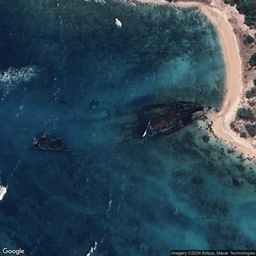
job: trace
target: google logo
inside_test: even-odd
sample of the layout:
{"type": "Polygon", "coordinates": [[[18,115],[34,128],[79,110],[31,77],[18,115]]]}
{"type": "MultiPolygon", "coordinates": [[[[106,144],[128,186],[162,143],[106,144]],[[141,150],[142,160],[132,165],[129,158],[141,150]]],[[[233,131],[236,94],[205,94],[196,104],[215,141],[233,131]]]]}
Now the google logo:
{"type": "Polygon", "coordinates": [[[22,248],[18,249],[14,250],[14,249],[3,248],[2,252],[4,253],[2,254],[12,254],[17,255],[24,254],[24,250],[20,249],[22,248]]]}

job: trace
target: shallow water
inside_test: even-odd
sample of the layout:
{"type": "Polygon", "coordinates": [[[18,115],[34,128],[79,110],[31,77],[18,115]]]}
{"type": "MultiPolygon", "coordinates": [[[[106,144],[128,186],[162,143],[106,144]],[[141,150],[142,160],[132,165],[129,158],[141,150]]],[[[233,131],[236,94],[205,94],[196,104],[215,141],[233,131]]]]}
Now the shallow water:
{"type": "Polygon", "coordinates": [[[8,73],[8,67],[17,68],[16,73],[11,71],[9,82],[1,81],[2,98],[0,112],[2,119],[0,152],[1,156],[0,165],[2,183],[8,186],[7,194],[1,202],[1,247],[23,248],[28,255],[85,255],[97,241],[97,246],[91,255],[169,255],[169,249],[255,249],[255,176],[252,170],[232,155],[224,145],[205,141],[206,132],[196,123],[173,134],[151,140],[141,140],[134,131],[133,117],[142,106],[164,102],[173,99],[196,101],[204,105],[216,107],[220,103],[223,90],[224,66],[215,30],[202,14],[195,9],[182,10],[170,6],[134,5],[122,2],[109,2],[105,4],[80,1],[32,1],[27,0],[19,3],[2,1],[0,7],[3,18],[0,29],[3,40],[0,46],[1,56],[1,69],[8,73]],[[61,153],[35,151],[30,148],[30,142],[35,135],[42,131],[62,137],[71,152],[61,153]],[[25,82],[24,76],[18,81],[14,79],[22,68],[29,65],[34,72],[25,75],[30,78],[25,82]],[[115,16],[122,21],[122,28],[118,29],[114,23],[115,16]],[[239,186],[235,183],[232,179],[239,180],[239,186]]]}

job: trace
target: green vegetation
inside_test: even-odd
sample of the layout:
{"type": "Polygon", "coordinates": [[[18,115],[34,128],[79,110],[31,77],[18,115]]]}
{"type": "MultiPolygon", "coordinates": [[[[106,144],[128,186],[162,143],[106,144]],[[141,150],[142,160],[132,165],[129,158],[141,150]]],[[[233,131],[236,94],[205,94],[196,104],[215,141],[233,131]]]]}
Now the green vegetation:
{"type": "Polygon", "coordinates": [[[254,137],[256,134],[256,125],[254,124],[245,124],[245,127],[250,136],[254,137]]]}
{"type": "Polygon", "coordinates": [[[245,34],[243,38],[243,40],[244,44],[249,45],[253,43],[254,42],[254,38],[251,36],[247,34],[245,34]]]}
{"type": "Polygon", "coordinates": [[[225,5],[226,4],[229,4],[233,6],[237,3],[236,2],[235,0],[224,0],[225,5]]]}
{"type": "Polygon", "coordinates": [[[246,132],[241,132],[240,135],[240,137],[244,138],[248,137],[247,136],[246,132]]]}
{"type": "Polygon", "coordinates": [[[237,111],[237,116],[243,119],[248,119],[253,118],[253,115],[250,109],[248,108],[241,107],[243,108],[239,108],[237,111]]]}
{"type": "Polygon", "coordinates": [[[256,96],[256,87],[252,87],[252,88],[246,91],[246,96],[245,94],[246,98],[251,98],[256,96]]]}
{"type": "Polygon", "coordinates": [[[256,1],[254,0],[235,0],[236,4],[236,7],[239,12],[244,14],[245,16],[245,24],[247,24],[249,26],[256,26],[256,1]]]}
{"type": "Polygon", "coordinates": [[[252,66],[256,66],[256,52],[254,52],[251,56],[249,60],[249,64],[252,66]]]}
{"type": "Polygon", "coordinates": [[[224,3],[229,4],[233,6],[236,4],[236,7],[239,12],[245,15],[244,21],[246,25],[256,27],[256,1],[254,0],[224,0],[224,3]]]}
{"type": "Polygon", "coordinates": [[[238,128],[237,128],[235,123],[233,120],[230,124],[231,129],[236,132],[239,133],[240,132],[238,128]]]}

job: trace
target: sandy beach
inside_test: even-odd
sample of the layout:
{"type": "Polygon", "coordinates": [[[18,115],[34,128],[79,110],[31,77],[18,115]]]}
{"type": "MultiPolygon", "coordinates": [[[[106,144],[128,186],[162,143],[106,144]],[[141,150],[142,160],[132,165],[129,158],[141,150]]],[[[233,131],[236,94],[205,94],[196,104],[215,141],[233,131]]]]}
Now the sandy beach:
{"type": "Polygon", "coordinates": [[[250,141],[240,138],[238,134],[231,130],[230,124],[236,114],[237,109],[239,105],[240,100],[242,96],[243,89],[242,74],[242,66],[238,44],[237,40],[230,23],[225,16],[225,11],[224,13],[219,10],[213,6],[209,7],[205,5],[199,4],[199,6],[203,13],[204,13],[217,29],[223,53],[226,69],[226,82],[225,93],[221,107],[219,113],[211,118],[213,123],[212,127],[214,132],[216,136],[235,147],[242,152],[244,156],[248,156],[253,157],[256,151],[251,144],[250,141]]]}
{"type": "MultiPolygon", "coordinates": [[[[225,4],[220,0],[211,0],[211,3],[205,3],[194,1],[177,1],[172,5],[181,7],[196,6],[205,14],[215,27],[217,31],[222,50],[226,68],[225,87],[223,100],[218,113],[215,112],[208,115],[209,120],[212,124],[212,129],[216,137],[240,151],[244,157],[255,157],[256,151],[251,142],[252,139],[246,139],[242,138],[230,128],[230,124],[235,117],[239,104],[241,101],[244,89],[242,77],[245,73],[244,66],[242,62],[242,58],[243,54],[239,46],[238,40],[242,38],[241,33],[236,35],[233,30],[238,26],[242,31],[246,27],[243,22],[243,16],[239,14],[235,8],[225,4]],[[233,17],[232,22],[230,17],[233,17]]],[[[149,2],[157,4],[163,4],[167,2],[161,0],[140,0],[140,2],[149,2]]]]}
{"type": "MultiPolygon", "coordinates": [[[[244,86],[243,83],[242,76],[245,71],[241,60],[243,53],[239,47],[237,35],[234,33],[232,24],[228,20],[227,14],[230,14],[231,7],[217,0],[212,0],[210,5],[199,2],[178,2],[177,5],[181,6],[196,5],[203,12],[216,28],[219,38],[222,50],[226,68],[225,89],[223,100],[218,113],[214,113],[208,117],[212,123],[212,128],[215,135],[219,138],[237,149],[242,153],[244,157],[254,157],[256,153],[256,150],[253,146],[250,139],[246,139],[242,138],[230,128],[230,124],[234,119],[240,102],[242,98],[244,86]]],[[[241,27],[245,27],[243,23],[243,16],[237,12],[233,14],[237,19],[234,25],[237,26],[239,22],[241,27]]]]}

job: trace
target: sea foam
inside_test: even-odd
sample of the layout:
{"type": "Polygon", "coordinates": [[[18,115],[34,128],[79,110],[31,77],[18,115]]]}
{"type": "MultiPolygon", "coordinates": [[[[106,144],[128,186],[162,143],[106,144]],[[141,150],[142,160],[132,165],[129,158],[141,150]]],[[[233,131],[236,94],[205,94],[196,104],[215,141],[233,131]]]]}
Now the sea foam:
{"type": "Polygon", "coordinates": [[[35,65],[30,65],[32,66],[27,66],[19,68],[16,68],[10,67],[6,70],[2,71],[0,74],[0,89],[2,93],[1,98],[3,99],[14,89],[22,82],[28,82],[35,78],[39,70],[35,65]]]}

